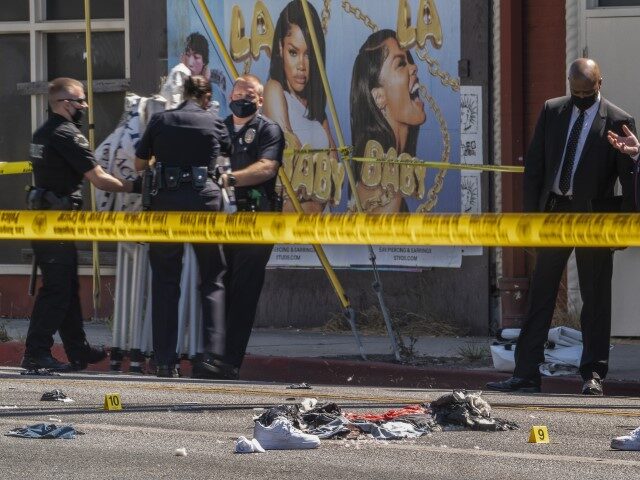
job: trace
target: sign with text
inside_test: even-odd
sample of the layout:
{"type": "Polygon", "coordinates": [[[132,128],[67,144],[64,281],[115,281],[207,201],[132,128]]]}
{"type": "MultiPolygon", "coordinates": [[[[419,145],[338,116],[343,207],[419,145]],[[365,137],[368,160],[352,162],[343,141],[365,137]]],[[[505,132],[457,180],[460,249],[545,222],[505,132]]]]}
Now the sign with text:
{"type": "MultiPolygon", "coordinates": [[[[205,1],[238,71],[257,75],[265,85],[263,113],[281,125],[289,148],[282,164],[306,213],[355,212],[354,194],[358,196],[366,213],[410,212],[422,215],[461,211],[461,172],[412,164],[373,162],[351,162],[355,177],[355,192],[350,189],[345,167],[334,147],[340,147],[338,131],[330,113],[330,100],[323,87],[319,63],[324,63],[345,143],[353,148],[353,156],[378,159],[435,161],[460,164],[461,101],[457,67],[460,51],[460,0],[401,0],[367,1],[308,0],[310,16],[306,17],[301,0],[209,0],[205,1]],[[317,32],[318,46],[314,49],[310,30],[317,32]]],[[[167,0],[169,69],[182,63],[193,73],[210,77],[222,117],[227,115],[233,79],[218,50],[196,1],[167,0]]],[[[458,267],[461,262],[461,248],[416,246],[412,248],[373,247],[380,266],[387,268],[458,267]]],[[[319,262],[310,246],[278,245],[270,260],[270,267],[319,267],[319,262]]],[[[335,267],[366,267],[370,264],[367,246],[328,246],[325,253],[335,267]]],[[[283,211],[294,211],[291,202],[285,197],[283,211]]]]}

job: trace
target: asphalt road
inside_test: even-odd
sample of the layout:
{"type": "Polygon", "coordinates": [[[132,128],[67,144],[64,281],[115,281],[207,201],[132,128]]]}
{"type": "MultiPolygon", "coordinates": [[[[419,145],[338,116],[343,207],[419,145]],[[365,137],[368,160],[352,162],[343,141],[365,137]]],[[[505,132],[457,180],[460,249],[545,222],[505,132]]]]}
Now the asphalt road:
{"type": "Polygon", "coordinates": [[[640,478],[640,452],[621,452],[609,450],[610,439],[640,425],[640,398],[590,398],[561,395],[534,395],[522,396],[487,393],[484,397],[493,405],[495,416],[518,422],[520,430],[494,433],[459,431],[438,432],[415,440],[381,442],[372,440],[325,440],[316,451],[269,451],[264,454],[239,455],[233,453],[234,440],[240,435],[252,436],[254,408],[312,396],[321,401],[335,401],[347,411],[365,412],[379,410],[367,405],[399,405],[433,400],[446,391],[317,386],[305,391],[285,389],[285,385],[238,382],[221,383],[189,380],[167,381],[146,377],[98,375],[68,375],[57,377],[23,377],[14,369],[0,369],[0,430],[42,422],[71,423],[85,433],[74,440],[31,440],[0,436],[0,478],[35,479],[123,479],[276,479],[280,480],[323,479],[400,479],[419,478],[442,479],[627,479],[640,478]],[[526,443],[531,425],[548,425],[551,443],[547,445],[526,443]],[[105,412],[101,409],[105,393],[119,393],[125,408],[124,412],[105,412]],[[76,402],[69,404],[38,401],[43,392],[59,388],[76,402]],[[174,456],[176,448],[187,448],[187,457],[174,456]]]}

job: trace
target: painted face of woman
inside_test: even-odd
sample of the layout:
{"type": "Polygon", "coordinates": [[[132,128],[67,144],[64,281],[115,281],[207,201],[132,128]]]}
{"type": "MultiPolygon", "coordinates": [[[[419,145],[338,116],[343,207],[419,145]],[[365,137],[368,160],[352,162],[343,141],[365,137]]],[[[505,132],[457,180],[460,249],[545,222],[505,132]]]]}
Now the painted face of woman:
{"type": "Polygon", "coordinates": [[[377,92],[378,98],[376,102],[383,110],[387,120],[393,128],[397,123],[412,126],[422,125],[426,119],[424,104],[419,94],[419,80],[417,76],[417,66],[411,62],[405,50],[401,49],[396,39],[389,38],[383,42],[388,53],[380,72],[379,80],[382,90],[377,92]]]}
{"type": "Polygon", "coordinates": [[[292,25],[288,33],[280,44],[285,77],[289,91],[299,95],[303,93],[309,80],[309,57],[310,53],[302,31],[297,25],[292,25]]]}
{"type": "Polygon", "coordinates": [[[192,75],[202,75],[205,66],[202,55],[194,52],[194,51],[189,49],[185,52],[184,56],[185,64],[190,70],[192,75]]]}

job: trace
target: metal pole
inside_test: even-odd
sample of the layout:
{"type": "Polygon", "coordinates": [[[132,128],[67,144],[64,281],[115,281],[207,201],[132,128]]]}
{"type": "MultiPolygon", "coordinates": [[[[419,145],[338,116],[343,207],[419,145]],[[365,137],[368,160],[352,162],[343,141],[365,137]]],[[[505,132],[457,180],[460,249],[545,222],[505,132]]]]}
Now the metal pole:
{"type": "MultiPolygon", "coordinates": [[[[93,74],[92,57],[91,24],[90,0],[84,0],[85,26],[86,60],[87,82],[88,122],[89,144],[92,151],[95,149],[95,133],[94,116],[93,93],[93,74]]],[[[101,285],[99,255],[98,242],[92,242],[93,274],[93,300],[94,316],[97,316],[97,312],[100,306],[100,295],[101,285]]],[[[96,195],[95,188],[92,183],[90,186],[91,198],[91,210],[96,212],[96,195]]]]}
{"type": "MultiPolygon", "coordinates": [[[[341,152],[346,148],[346,144],[326,72],[324,61],[320,50],[317,36],[309,8],[307,0],[301,0],[315,55],[329,107],[341,152]]],[[[384,319],[394,354],[397,361],[401,361],[401,356],[398,348],[396,335],[393,329],[389,313],[384,300],[383,285],[376,264],[376,256],[372,246],[368,245],[370,259],[374,274],[374,281],[372,287],[378,298],[382,315],[384,319]]],[[[357,193],[355,179],[349,158],[344,163],[349,183],[355,202],[358,212],[363,212],[362,204],[357,193]]]]}
{"type": "MultiPolygon", "coordinates": [[[[356,312],[352,307],[346,294],[321,245],[312,245],[333,288],[343,308],[343,313],[350,325],[360,352],[362,359],[367,360],[363,345],[357,331],[355,322],[356,312]]],[[[230,72],[235,78],[240,77],[237,69],[228,51],[206,4],[205,0],[197,0],[212,33],[219,50],[221,53],[230,72]]],[[[289,179],[286,175],[283,168],[280,168],[278,175],[297,213],[303,213],[303,210],[289,179]]]]}

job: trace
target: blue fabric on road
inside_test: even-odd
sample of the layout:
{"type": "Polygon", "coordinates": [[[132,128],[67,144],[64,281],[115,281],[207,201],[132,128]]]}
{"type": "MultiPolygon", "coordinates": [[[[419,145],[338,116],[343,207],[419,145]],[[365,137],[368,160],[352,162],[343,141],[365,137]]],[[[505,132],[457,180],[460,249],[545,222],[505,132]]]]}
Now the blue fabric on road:
{"type": "Polygon", "coordinates": [[[75,439],[78,432],[70,425],[63,425],[59,426],[55,424],[47,424],[42,423],[11,430],[5,435],[15,437],[37,439],[75,439]]]}

